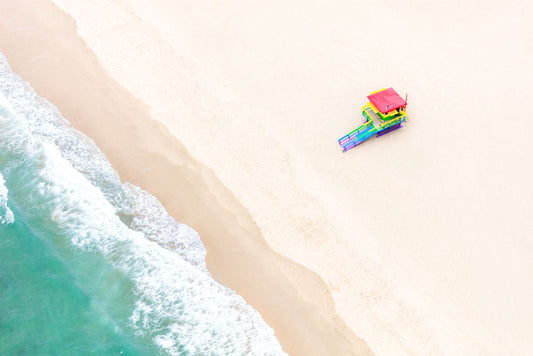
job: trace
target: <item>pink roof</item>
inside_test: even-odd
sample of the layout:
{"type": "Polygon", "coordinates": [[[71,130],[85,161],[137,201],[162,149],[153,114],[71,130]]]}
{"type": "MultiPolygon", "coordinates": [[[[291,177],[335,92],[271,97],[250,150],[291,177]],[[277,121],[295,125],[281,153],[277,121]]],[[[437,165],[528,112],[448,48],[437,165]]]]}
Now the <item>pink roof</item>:
{"type": "Polygon", "coordinates": [[[406,106],[406,102],[393,88],[389,88],[382,91],[373,94],[368,96],[367,97],[374,106],[382,113],[386,113],[399,108],[406,106]]]}

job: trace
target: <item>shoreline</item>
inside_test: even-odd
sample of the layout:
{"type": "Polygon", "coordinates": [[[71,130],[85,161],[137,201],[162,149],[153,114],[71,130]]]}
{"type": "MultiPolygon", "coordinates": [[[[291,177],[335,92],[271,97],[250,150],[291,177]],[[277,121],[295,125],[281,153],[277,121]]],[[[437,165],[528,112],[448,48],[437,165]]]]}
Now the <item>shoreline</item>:
{"type": "Polygon", "coordinates": [[[76,126],[95,140],[124,178],[154,193],[177,220],[196,227],[208,249],[208,264],[216,279],[236,290],[258,309],[285,346],[284,336],[297,347],[317,348],[306,344],[317,336],[325,350],[339,336],[343,345],[356,334],[378,355],[441,354],[445,355],[526,354],[532,347],[527,331],[533,329],[533,286],[529,271],[533,271],[533,209],[529,208],[533,199],[533,166],[524,164],[532,151],[533,122],[522,111],[524,103],[533,102],[533,74],[531,41],[533,5],[519,2],[460,3],[425,4],[409,1],[362,2],[342,0],[332,6],[326,1],[223,2],[183,2],[172,0],[152,2],[97,0],[90,3],[52,0],[55,7],[33,0],[2,5],[2,45],[14,49],[7,56],[14,69],[63,112],[76,126]],[[342,155],[336,140],[359,124],[366,94],[383,87],[394,87],[402,97],[409,93],[406,128],[370,141],[342,155]],[[275,278],[258,285],[253,277],[265,271],[275,278]],[[176,171],[176,182],[160,173],[163,166],[176,171]],[[285,317],[285,297],[290,295],[294,311],[285,317]],[[333,338],[327,333],[335,328],[335,313],[343,322],[333,338]],[[250,261],[266,268],[260,271],[241,267],[250,261]],[[507,129],[501,118],[513,117],[514,128],[507,129]],[[240,275],[241,290],[230,285],[240,275]],[[301,336],[299,345],[285,331],[301,336]],[[313,271],[301,279],[298,270],[313,271]]]}
{"type": "Polygon", "coordinates": [[[365,342],[357,337],[337,315],[332,298],[320,276],[277,254],[268,246],[249,212],[218,179],[213,172],[192,158],[180,142],[160,123],[151,117],[147,107],[108,76],[96,57],[77,33],[74,20],[50,3],[19,2],[15,5],[3,5],[10,20],[2,22],[1,48],[14,72],[30,83],[39,95],[54,104],[71,124],[92,139],[105,154],[122,179],[142,188],[156,197],[177,221],[188,224],[198,232],[207,250],[207,263],[210,273],[222,284],[234,290],[259,312],[263,318],[273,329],[284,350],[294,355],[349,354],[367,355],[372,354],[365,342]]]}

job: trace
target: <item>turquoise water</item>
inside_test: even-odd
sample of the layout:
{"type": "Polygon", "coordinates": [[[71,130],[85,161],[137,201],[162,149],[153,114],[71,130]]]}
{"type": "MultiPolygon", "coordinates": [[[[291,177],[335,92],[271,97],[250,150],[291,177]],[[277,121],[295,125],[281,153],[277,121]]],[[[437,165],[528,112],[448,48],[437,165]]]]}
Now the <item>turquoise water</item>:
{"type": "Polygon", "coordinates": [[[113,354],[142,355],[160,354],[179,355],[275,355],[284,354],[271,329],[254,309],[235,293],[216,282],[208,272],[205,263],[205,250],[196,232],[191,228],[172,219],[156,199],[139,188],[127,183],[121,183],[118,175],[92,141],[71,127],[52,104],[38,97],[32,89],[11,71],[4,57],[0,57],[0,354],[54,355],[113,354]]]}
{"type": "Polygon", "coordinates": [[[114,354],[137,355],[150,354],[150,347],[125,332],[98,304],[97,300],[76,283],[76,277],[65,265],[50,246],[24,224],[15,210],[15,223],[8,225],[0,225],[0,234],[2,241],[0,248],[0,354],[5,355],[47,354],[52,355],[75,355],[92,354],[103,355],[114,354]]]}

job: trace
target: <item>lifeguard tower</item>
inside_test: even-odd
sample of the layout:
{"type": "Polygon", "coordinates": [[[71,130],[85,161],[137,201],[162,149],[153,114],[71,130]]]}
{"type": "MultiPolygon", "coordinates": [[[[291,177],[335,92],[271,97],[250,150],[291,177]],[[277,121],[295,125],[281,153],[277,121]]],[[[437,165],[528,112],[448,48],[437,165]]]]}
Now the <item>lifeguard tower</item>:
{"type": "Polygon", "coordinates": [[[338,140],[341,147],[346,151],[360,144],[375,134],[379,137],[402,127],[402,122],[406,121],[406,108],[407,102],[392,88],[378,90],[372,93],[368,96],[369,102],[363,108],[362,112],[365,123],[353,131],[338,140]]]}

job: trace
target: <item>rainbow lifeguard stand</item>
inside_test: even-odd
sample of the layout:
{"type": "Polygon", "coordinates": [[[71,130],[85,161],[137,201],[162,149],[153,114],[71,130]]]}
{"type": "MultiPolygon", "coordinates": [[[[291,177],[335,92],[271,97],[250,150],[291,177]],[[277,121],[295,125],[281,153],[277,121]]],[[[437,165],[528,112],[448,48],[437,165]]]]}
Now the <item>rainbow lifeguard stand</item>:
{"type": "Polygon", "coordinates": [[[402,122],[406,121],[406,108],[407,102],[392,88],[378,90],[372,93],[368,96],[369,102],[363,108],[362,112],[365,122],[364,124],[338,140],[340,146],[346,151],[360,144],[375,134],[379,137],[402,127],[402,122]]]}

